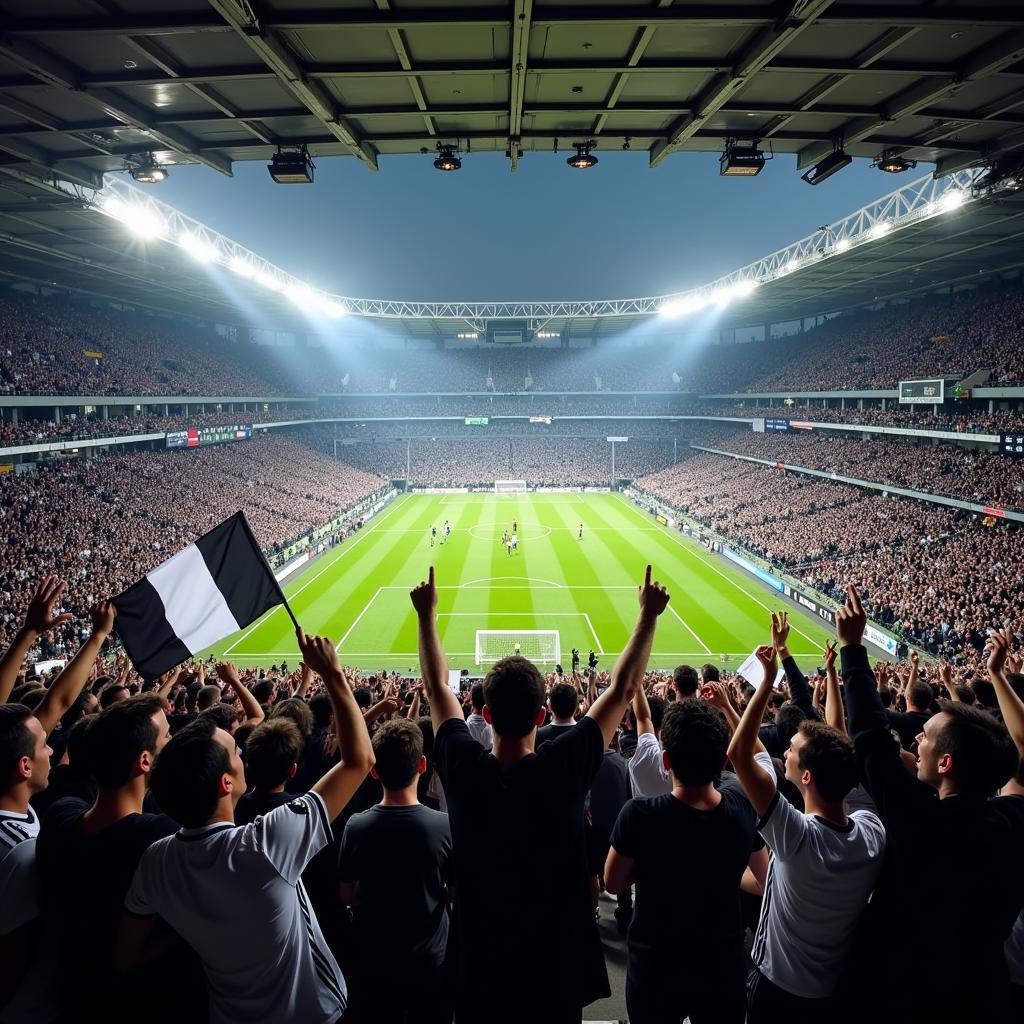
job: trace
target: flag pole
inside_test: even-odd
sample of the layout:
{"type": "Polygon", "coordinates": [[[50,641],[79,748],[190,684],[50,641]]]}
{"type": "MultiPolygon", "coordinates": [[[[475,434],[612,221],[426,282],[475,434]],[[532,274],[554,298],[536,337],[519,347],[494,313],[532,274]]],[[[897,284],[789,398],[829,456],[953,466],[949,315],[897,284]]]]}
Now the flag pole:
{"type": "Polygon", "coordinates": [[[293,624],[297,630],[301,628],[290,606],[282,588],[254,534],[243,510],[239,510],[237,514],[249,536],[254,548],[258,553],[271,580],[293,624]]]}

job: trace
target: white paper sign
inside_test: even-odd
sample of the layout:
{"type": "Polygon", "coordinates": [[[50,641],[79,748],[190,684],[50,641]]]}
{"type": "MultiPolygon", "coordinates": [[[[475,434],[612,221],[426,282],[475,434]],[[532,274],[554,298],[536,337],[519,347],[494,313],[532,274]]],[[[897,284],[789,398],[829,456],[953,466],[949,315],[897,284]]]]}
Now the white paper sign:
{"type": "MultiPolygon", "coordinates": [[[[764,671],[760,662],[756,656],[756,652],[752,652],[738,668],[736,673],[756,688],[760,686],[764,678],[764,671]]],[[[785,671],[780,665],[773,685],[777,688],[781,681],[785,679],[785,671]]]]}
{"type": "Polygon", "coordinates": [[[456,696],[460,696],[461,674],[461,670],[457,669],[449,669],[449,674],[448,683],[449,687],[456,696]]]}

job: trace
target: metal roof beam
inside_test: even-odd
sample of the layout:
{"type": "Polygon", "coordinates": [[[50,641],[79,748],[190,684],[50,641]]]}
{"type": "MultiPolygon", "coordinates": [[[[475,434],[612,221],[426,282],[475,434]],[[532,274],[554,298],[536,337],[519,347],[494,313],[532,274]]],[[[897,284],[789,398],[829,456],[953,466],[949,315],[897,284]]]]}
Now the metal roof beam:
{"type": "Polygon", "coordinates": [[[0,36],[0,55],[29,72],[45,83],[61,89],[73,91],[124,123],[149,132],[162,146],[199,161],[227,176],[231,175],[231,162],[220,156],[208,157],[200,154],[193,138],[180,130],[169,126],[158,129],[152,122],[152,116],[140,106],[114,93],[104,90],[83,89],[80,71],[67,62],[28,42],[0,36]]]}
{"type": "Polygon", "coordinates": [[[757,73],[783,52],[786,46],[802,33],[831,4],[832,0],[796,0],[787,6],[776,23],[760,32],[746,45],[730,70],[717,76],[700,93],[693,104],[694,110],[681,118],[671,127],[667,138],[656,143],[650,150],[650,166],[656,167],[689,138],[734,95],[746,85],[749,78],[757,73]]]}
{"type": "Polygon", "coordinates": [[[370,169],[377,170],[377,154],[374,148],[360,139],[339,114],[331,97],[317,84],[308,80],[306,69],[302,67],[292,51],[280,38],[265,31],[258,18],[253,15],[248,4],[244,4],[244,12],[231,0],[209,0],[210,4],[235,30],[239,38],[271,69],[282,86],[308,108],[311,114],[317,118],[334,137],[348,147],[355,156],[370,169]]]}
{"type": "Polygon", "coordinates": [[[511,30],[512,38],[509,101],[508,157],[511,171],[516,171],[518,167],[519,141],[522,130],[523,109],[525,96],[530,37],[533,12],[533,0],[514,0],[514,6],[511,30]]]}
{"type": "MultiPolygon", "coordinates": [[[[986,149],[984,155],[986,159],[992,160],[1007,153],[1015,151],[1024,147],[1024,129],[1017,129],[999,138],[986,149]]],[[[966,156],[959,155],[941,158],[937,161],[935,176],[939,177],[957,172],[978,164],[978,159],[969,162],[966,156]]],[[[944,144],[943,148],[951,148],[944,144]]]]}
{"type": "MultiPolygon", "coordinates": [[[[413,75],[409,75],[407,80],[416,105],[417,111],[423,113],[423,118],[427,131],[431,135],[436,135],[436,127],[431,116],[426,113],[428,105],[422,86],[418,78],[413,75]]],[[[412,62],[404,35],[400,28],[388,28],[388,36],[396,55],[403,70],[411,70],[412,62]]],[[[379,11],[390,11],[390,0],[375,0],[379,11]]]]}
{"type": "MultiPolygon", "coordinates": [[[[1024,59],[1024,33],[1018,32],[1000,38],[968,55],[960,64],[954,73],[937,81],[923,81],[909,87],[884,104],[882,115],[851,120],[837,130],[834,135],[845,145],[859,142],[886,124],[916,113],[937,99],[953,95],[969,82],[985,78],[1024,59]]],[[[817,144],[804,148],[798,155],[798,170],[813,164],[832,151],[832,144],[817,144]]]]}

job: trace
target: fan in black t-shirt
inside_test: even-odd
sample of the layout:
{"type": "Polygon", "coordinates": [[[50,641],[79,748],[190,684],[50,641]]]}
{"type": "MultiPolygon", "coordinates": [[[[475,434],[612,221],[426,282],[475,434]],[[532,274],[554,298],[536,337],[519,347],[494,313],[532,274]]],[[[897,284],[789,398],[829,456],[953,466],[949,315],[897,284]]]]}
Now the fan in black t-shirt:
{"type": "Polygon", "coordinates": [[[640,592],[640,614],[633,632],[613,670],[611,684],[576,725],[534,753],[535,731],[544,718],[544,680],[537,668],[523,657],[509,657],[497,663],[485,678],[483,714],[495,732],[493,752],[486,751],[471,737],[456,699],[447,686],[447,666],[436,627],[434,570],[411,594],[419,621],[420,661],[435,732],[434,756],[448,805],[454,848],[457,938],[457,1016],[461,1024],[534,1020],[541,1006],[546,1024],[581,1020],[582,1006],[610,992],[591,902],[583,830],[585,797],[629,700],[643,678],[658,616],[668,604],[668,593],[652,579],[649,565],[640,592]],[[557,967],[553,970],[548,950],[557,950],[557,967]]]}

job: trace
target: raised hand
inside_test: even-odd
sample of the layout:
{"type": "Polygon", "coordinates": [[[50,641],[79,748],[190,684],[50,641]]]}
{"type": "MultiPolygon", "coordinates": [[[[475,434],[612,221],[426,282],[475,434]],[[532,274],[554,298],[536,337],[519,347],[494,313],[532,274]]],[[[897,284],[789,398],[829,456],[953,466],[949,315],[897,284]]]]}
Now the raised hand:
{"type": "Polygon", "coordinates": [[[646,567],[644,581],[639,587],[638,597],[642,616],[653,618],[659,616],[666,608],[670,600],[670,596],[666,588],[657,581],[652,582],[652,568],[649,563],[646,567]]]}
{"type": "Polygon", "coordinates": [[[710,681],[701,686],[700,691],[701,697],[710,704],[723,710],[732,706],[725,686],[722,682],[710,681]]]}
{"type": "Polygon", "coordinates": [[[867,619],[857,588],[852,584],[847,584],[847,602],[838,608],[836,614],[836,621],[837,635],[841,646],[862,644],[863,635],[867,619]]]}
{"type": "Polygon", "coordinates": [[[437,592],[435,582],[435,570],[431,565],[428,572],[428,579],[419,583],[410,593],[410,598],[417,614],[421,616],[431,614],[436,607],[437,601],[437,592]]]}
{"type": "Polygon", "coordinates": [[[92,624],[92,635],[106,638],[113,629],[116,613],[114,605],[109,600],[101,600],[90,608],[89,613],[92,624]]]}
{"type": "Polygon", "coordinates": [[[334,644],[327,637],[315,636],[307,636],[300,626],[296,631],[296,635],[304,663],[327,683],[331,677],[341,677],[342,673],[334,644]]]}
{"type": "Polygon", "coordinates": [[[1010,628],[1000,630],[994,630],[990,633],[986,642],[985,649],[988,653],[987,665],[990,676],[1002,676],[1007,658],[1013,639],[1010,628]]]}
{"type": "Polygon", "coordinates": [[[787,641],[790,630],[790,626],[788,622],[788,613],[784,610],[777,613],[771,613],[771,628],[772,644],[778,652],[787,647],[787,641]]]}
{"type": "Polygon", "coordinates": [[[920,656],[918,651],[914,649],[911,649],[909,655],[910,662],[914,666],[918,665],[920,656]]]}
{"type": "Polygon", "coordinates": [[[215,665],[215,672],[222,683],[236,687],[241,685],[241,680],[236,666],[232,663],[226,662],[220,662],[215,665]]]}
{"type": "Polygon", "coordinates": [[[755,650],[755,655],[765,674],[765,678],[773,687],[778,671],[778,660],[777,653],[774,647],[770,645],[761,645],[755,650]]]}
{"type": "Polygon", "coordinates": [[[67,612],[55,614],[54,609],[59,603],[67,587],[67,581],[59,581],[55,575],[49,575],[39,581],[26,611],[24,626],[27,631],[36,635],[41,635],[63,623],[72,620],[73,616],[67,612]]]}
{"type": "Polygon", "coordinates": [[[826,670],[833,668],[836,660],[837,654],[836,641],[827,641],[822,655],[823,659],[823,664],[826,670]]]}

